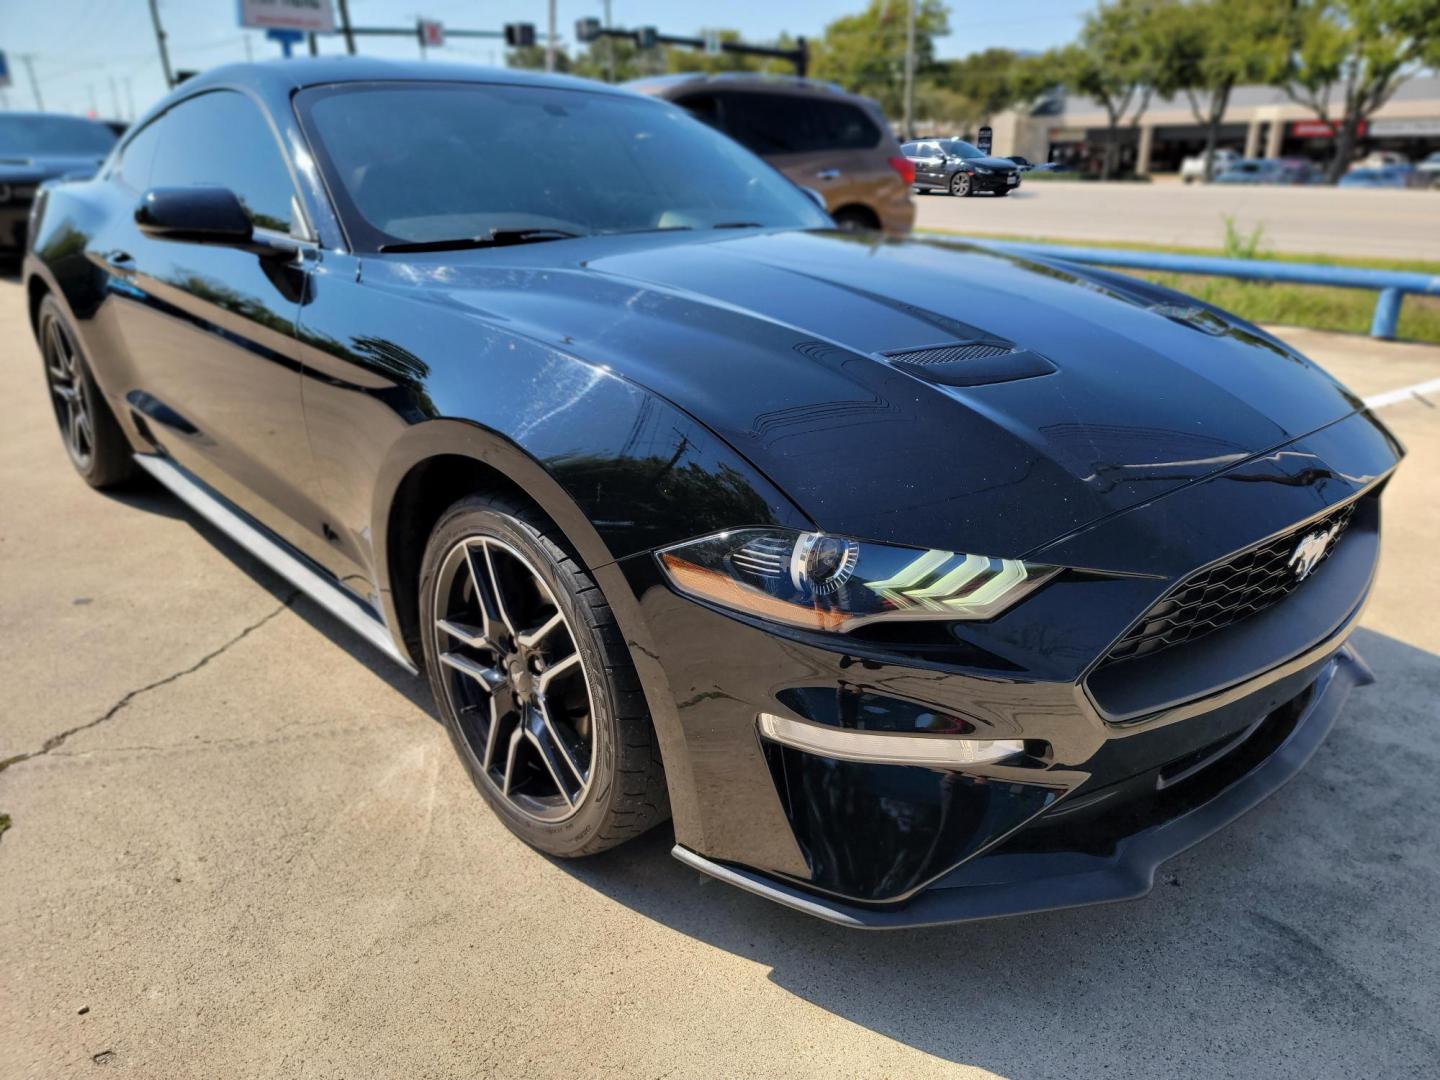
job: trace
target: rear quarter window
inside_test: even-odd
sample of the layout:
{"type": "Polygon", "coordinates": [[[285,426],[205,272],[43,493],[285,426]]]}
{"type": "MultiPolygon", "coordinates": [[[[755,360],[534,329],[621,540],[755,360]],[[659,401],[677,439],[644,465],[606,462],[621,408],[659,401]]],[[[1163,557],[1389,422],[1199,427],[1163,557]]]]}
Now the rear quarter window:
{"type": "Polygon", "coordinates": [[[795,94],[774,94],[746,92],[720,95],[725,130],[744,146],[761,155],[872,148],[880,142],[882,132],[862,108],[847,102],[795,94]]]}

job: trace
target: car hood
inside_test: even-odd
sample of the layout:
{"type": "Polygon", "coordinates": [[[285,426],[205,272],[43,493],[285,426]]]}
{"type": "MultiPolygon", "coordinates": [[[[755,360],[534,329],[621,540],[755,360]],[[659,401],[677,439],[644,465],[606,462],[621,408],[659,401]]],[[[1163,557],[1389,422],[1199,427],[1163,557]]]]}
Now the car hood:
{"type": "Polygon", "coordinates": [[[589,240],[441,257],[388,268],[395,287],[420,288],[427,301],[464,307],[652,389],[714,429],[789,495],[820,528],[886,542],[1016,557],[1097,519],[1140,504],[1329,424],[1361,407],[1356,398],[1308,361],[1259,330],[1162,290],[1098,271],[1064,269],[975,247],[934,241],[880,241],[830,233],[778,232],[715,240],[697,235],[589,240]],[[942,385],[921,365],[900,364],[885,354],[976,339],[1011,344],[1021,369],[1048,369],[1048,373],[986,382],[984,361],[979,385],[942,385]]]}
{"type": "Polygon", "coordinates": [[[989,156],[981,158],[951,158],[957,164],[972,166],[980,166],[997,171],[1014,171],[1019,168],[1018,164],[1010,159],[989,156]]]}

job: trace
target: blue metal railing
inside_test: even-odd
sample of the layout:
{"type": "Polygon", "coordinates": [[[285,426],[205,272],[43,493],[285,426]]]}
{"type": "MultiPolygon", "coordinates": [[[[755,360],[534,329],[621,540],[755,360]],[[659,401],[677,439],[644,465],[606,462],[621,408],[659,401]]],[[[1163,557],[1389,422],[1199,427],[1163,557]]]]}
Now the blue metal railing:
{"type": "Polygon", "coordinates": [[[1440,276],[1411,272],[1138,251],[1015,242],[990,242],[981,237],[966,237],[967,241],[1022,256],[1141,270],[1234,277],[1238,279],[1373,290],[1378,293],[1370,331],[1372,338],[1394,339],[1404,294],[1440,295],[1440,276]]]}

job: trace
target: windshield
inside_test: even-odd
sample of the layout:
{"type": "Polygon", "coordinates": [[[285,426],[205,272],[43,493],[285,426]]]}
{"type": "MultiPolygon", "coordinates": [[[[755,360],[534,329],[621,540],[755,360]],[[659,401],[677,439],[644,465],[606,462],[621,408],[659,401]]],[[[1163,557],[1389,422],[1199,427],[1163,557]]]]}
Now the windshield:
{"type": "Polygon", "coordinates": [[[0,116],[0,157],[24,157],[67,156],[101,158],[108,154],[117,137],[104,125],[78,118],[62,116],[0,116]]]}
{"type": "Polygon", "coordinates": [[[944,140],[940,144],[947,156],[969,159],[974,158],[981,158],[986,156],[978,148],[962,140],[944,140]]]}
{"type": "Polygon", "coordinates": [[[315,88],[298,97],[301,116],[339,206],[354,247],[367,250],[498,235],[516,240],[648,230],[741,227],[826,228],[831,223],[807,195],[740,146],[670,105],[645,98],[549,87],[445,83],[368,83],[315,88]]]}

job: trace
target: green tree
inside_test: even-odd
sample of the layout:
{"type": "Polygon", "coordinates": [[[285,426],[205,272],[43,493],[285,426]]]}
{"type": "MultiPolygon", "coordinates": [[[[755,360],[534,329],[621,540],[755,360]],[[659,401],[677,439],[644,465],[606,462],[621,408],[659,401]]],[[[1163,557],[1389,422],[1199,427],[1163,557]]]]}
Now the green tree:
{"type": "MultiPolygon", "coordinates": [[[[506,54],[506,65],[511,68],[517,68],[533,70],[544,70],[546,50],[543,45],[531,45],[508,50],[506,54]]],[[[555,71],[564,73],[571,71],[571,62],[569,56],[562,50],[556,50],[555,71]]]]}
{"type": "MultiPolygon", "coordinates": [[[[846,89],[878,100],[888,116],[899,116],[903,111],[903,74],[906,45],[906,3],[889,0],[871,0],[865,11],[833,20],[813,49],[812,73],[815,77],[836,82],[846,89]]],[[[935,74],[934,39],[949,33],[947,9],[941,0],[916,0],[916,85],[935,74]]]]}
{"type": "Polygon", "coordinates": [[[970,121],[977,125],[987,123],[998,113],[1021,100],[1022,85],[1019,79],[1021,60],[1013,51],[1001,48],[991,48],[942,65],[934,81],[970,102],[970,121]]]}
{"type": "Polygon", "coordinates": [[[1147,107],[1154,89],[1164,33],[1161,11],[1171,6],[1171,0],[1116,0],[1102,4],[1087,17],[1078,43],[1046,54],[1059,82],[1074,92],[1085,94],[1099,101],[1107,115],[1107,136],[1102,159],[1102,179],[1110,179],[1118,164],[1118,133],[1123,122],[1135,127],[1147,107]]]}
{"type": "Polygon", "coordinates": [[[1248,83],[1272,83],[1285,72],[1289,47],[1291,0],[1195,0],[1160,10],[1156,15],[1154,82],[1157,91],[1168,96],[1183,91],[1197,120],[1205,129],[1205,181],[1213,179],[1213,158],[1219,133],[1234,87],[1248,83]]]}
{"type": "Polygon", "coordinates": [[[1287,94],[1327,124],[1339,123],[1325,180],[1336,183],[1352,158],[1360,130],[1406,78],[1422,66],[1440,63],[1440,0],[1297,0],[1292,52],[1284,83],[1287,94]]]}

